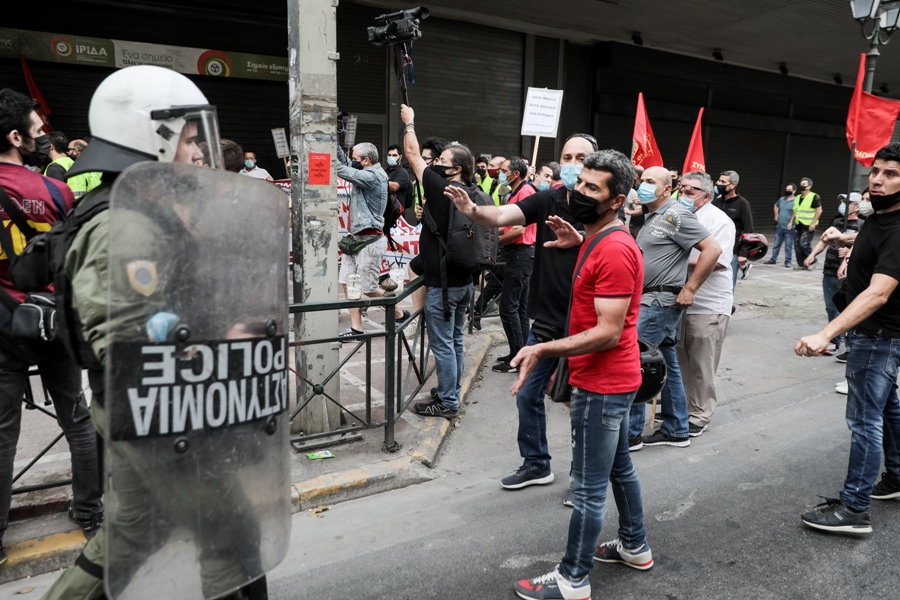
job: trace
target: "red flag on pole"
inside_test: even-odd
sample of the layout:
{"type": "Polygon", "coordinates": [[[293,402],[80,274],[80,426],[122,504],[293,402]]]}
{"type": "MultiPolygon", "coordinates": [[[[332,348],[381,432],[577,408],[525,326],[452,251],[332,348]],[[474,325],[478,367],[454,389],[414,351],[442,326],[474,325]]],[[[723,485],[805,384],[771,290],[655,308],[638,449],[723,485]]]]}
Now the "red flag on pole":
{"type": "Polygon", "coordinates": [[[857,120],[855,125],[856,143],[854,158],[866,167],[872,167],[875,155],[880,148],[890,143],[897,119],[900,114],[900,101],[883,98],[864,92],[863,91],[858,101],[857,112],[857,120]]]}
{"type": "Polygon", "coordinates": [[[49,133],[51,129],[48,117],[52,112],[49,107],[32,76],[24,55],[20,54],[20,59],[24,76],[32,99],[39,104],[37,112],[45,125],[45,132],[49,133]]]}
{"type": "Polygon", "coordinates": [[[865,54],[861,53],[856,83],[853,94],[848,113],[846,128],[846,134],[848,145],[851,149],[854,141],[856,140],[857,134],[858,110],[861,97],[863,93],[863,83],[865,75],[865,54]]]}
{"type": "Polygon", "coordinates": [[[685,173],[691,171],[706,171],[702,137],[702,126],[701,124],[704,108],[700,108],[697,120],[695,125],[687,154],[682,172],[685,173]]]}
{"type": "Polygon", "coordinates": [[[635,124],[633,136],[632,163],[637,166],[642,166],[646,168],[654,166],[663,166],[663,164],[655,138],[652,131],[646,110],[642,93],[639,93],[635,124]]]}

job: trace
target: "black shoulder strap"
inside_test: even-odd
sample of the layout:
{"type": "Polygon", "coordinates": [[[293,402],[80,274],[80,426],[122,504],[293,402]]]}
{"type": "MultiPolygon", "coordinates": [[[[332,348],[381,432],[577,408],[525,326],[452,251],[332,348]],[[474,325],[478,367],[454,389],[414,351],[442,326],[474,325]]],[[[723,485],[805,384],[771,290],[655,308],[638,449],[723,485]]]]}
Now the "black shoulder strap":
{"type": "Polygon", "coordinates": [[[0,187],[0,204],[11,220],[20,230],[23,234],[29,240],[38,233],[28,222],[24,215],[15,204],[2,187],[0,187]]]}
{"type": "MultiPolygon", "coordinates": [[[[448,271],[449,251],[448,243],[438,229],[437,225],[429,211],[430,203],[427,202],[423,208],[423,219],[426,225],[429,229],[438,239],[441,248],[440,269],[440,274],[442,294],[443,315],[445,321],[450,321],[448,271]]],[[[453,217],[448,212],[448,229],[453,217]]],[[[450,212],[455,210],[455,204],[451,204],[450,212]]],[[[450,235],[448,230],[445,235],[450,235]]]]}
{"type": "Polygon", "coordinates": [[[572,281],[569,298],[569,307],[567,313],[567,320],[564,332],[568,336],[569,325],[571,313],[571,308],[573,300],[574,286],[578,275],[584,263],[594,249],[606,236],[615,231],[626,231],[623,227],[615,226],[602,231],[594,236],[589,243],[581,259],[573,272],[572,281]]]}

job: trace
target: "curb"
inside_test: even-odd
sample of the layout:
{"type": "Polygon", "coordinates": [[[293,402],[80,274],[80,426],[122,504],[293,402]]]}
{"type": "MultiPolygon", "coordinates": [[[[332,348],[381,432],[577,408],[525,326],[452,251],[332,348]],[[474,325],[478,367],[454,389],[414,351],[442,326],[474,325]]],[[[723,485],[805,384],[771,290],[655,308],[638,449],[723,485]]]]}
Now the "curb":
{"type": "MultiPolygon", "coordinates": [[[[400,456],[336,473],[322,475],[311,480],[295,483],[291,486],[292,512],[296,513],[320,506],[364,497],[425,482],[434,478],[430,471],[435,465],[445,442],[451,431],[464,420],[464,412],[459,420],[428,418],[426,424],[415,437],[406,456],[400,456]]],[[[5,547],[9,559],[0,570],[0,584],[6,583],[49,572],[71,565],[87,542],[79,528],[74,530],[21,541],[5,547]]],[[[466,354],[468,366],[463,376],[461,404],[464,408],[479,378],[494,343],[504,338],[502,332],[487,332],[473,338],[466,354]]]]}

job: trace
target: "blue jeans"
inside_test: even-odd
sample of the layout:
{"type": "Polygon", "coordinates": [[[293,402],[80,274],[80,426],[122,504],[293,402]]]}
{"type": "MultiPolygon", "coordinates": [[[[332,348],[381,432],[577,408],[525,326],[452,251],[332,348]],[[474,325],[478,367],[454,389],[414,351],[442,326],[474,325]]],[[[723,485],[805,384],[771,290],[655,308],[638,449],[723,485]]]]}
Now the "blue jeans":
{"type": "MultiPolygon", "coordinates": [[[[824,301],[826,310],[827,317],[829,322],[833,321],[840,313],[833,301],[833,297],[838,285],[838,279],[836,275],[829,275],[825,274],[822,281],[824,301]]],[[[836,347],[840,347],[842,337],[840,335],[830,340],[836,347]]]]}
{"type": "Polygon", "coordinates": [[[785,265],[790,265],[791,261],[792,251],[794,243],[794,230],[790,228],[784,228],[777,225],[775,243],[770,261],[777,263],[779,252],[783,242],[785,246],[785,265]]]}
{"type": "MultiPolygon", "coordinates": [[[[547,358],[539,361],[516,396],[519,422],[517,438],[520,454],[524,460],[524,466],[536,471],[549,469],[551,457],[549,453],[546,431],[545,390],[558,363],[558,358],[547,358]]],[[[529,333],[527,343],[530,346],[538,343],[533,333],[529,333]]]]}
{"type": "Polygon", "coordinates": [[[499,314],[509,346],[509,354],[514,357],[525,344],[528,338],[529,326],[527,315],[527,304],[529,284],[534,260],[534,245],[506,245],[500,249],[500,260],[504,261],[502,292],[499,305],[499,314]]]}
{"type": "MultiPolygon", "coordinates": [[[[660,430],[667,435],[678,438],[688,439],[688,408],[682,378],[675,351],[676,333],[683,315],[683,310],[673,306],[662,307],[657,299],[650,305],[641,305],[637,329],[639,338],[659,346],[665,361],[667,372],[667,378],[661,394],[661,402],[663,421],[660,430]]],[[[633,439],[642,435],[645,419],[645,403],[633,405],[631,412],[629,437],[633,439]]]]}
{"type": "Polygon", "coordinates": [[[737,274],[739,269],[738,264],[738,255],[736,251],[732,258],[731,265],[733,281],[733,293],[736,289],[737,274]]]}
{"type": "Polygon", "coordinates": [[[893,478],[900,479],[900,403],[897,392],[898,367],[900,367],[900,338],[887,338],[880,334],[871,338],[852,329],[850,338],[853,350],[848,356],[846,371],[849,388],[846,411],[846,420],[851,433],[851,444],[847,477],[839,497],[844,504],[856,510],[866,510],[871,502],[871,493],[880,471],[882,453],[884,454],[885,470],[893,478]]]}
{"type": "Polygon", "coordinates": [[[444,408],[459,409],[464,360],[463,329],[465,318],[465,312],[473,292],[473,286],[470,282],[467,286],[449,288],[450,321],[444,320],[442,293],[441,287],[428,287],[425,298],[424,311],[430,347],[434,356],[438,381],[437,395],[444,408]]]}
{"type": "Polygon", "coordinates": [[[570,519],[566,552],[560,564],[560,571],[566,578],[577,581],[587,576],[593,566],[593,554],[603,526],[608,484],[612,483],[613,494],[619,515],[618,536],[626,548],[634,549],[644,544],[645,536],[640,484],[629,453],[626,419],[636,392],[621,394],[599,394],[573,388],[570,413],[572,432],[573,456],[571,488],[574,494],[574,509],[570,519]]]}

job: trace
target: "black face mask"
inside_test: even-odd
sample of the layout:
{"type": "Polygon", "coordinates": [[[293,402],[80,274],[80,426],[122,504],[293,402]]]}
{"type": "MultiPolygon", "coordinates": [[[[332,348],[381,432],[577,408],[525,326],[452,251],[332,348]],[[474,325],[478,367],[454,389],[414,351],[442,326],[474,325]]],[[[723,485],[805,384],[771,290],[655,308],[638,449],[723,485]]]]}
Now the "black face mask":
{"type": "Polygon", "coordinates": [[[454,174],[448,173],[448,170],[455,168],[450,166],[444,165],[433,165],[428,168],[443,178],[451,178],[454,174]]]}
{"type": "Polygon", "coordinates": [[[875,212],[889,208],[900,202],[900,191],[893,194],[878,196],[870,193],[870,201],[875,212]]]}
{"type": "Polygon", "coordinates": [[[605,217],[608,210],[598,214],[597,209],[603,205],[603,202],[599,202],[575,190],[570,191],[569,207],[573,217],[578,221],[585,225],[590,225],[605,217]]]}
{"type": "Polygon", "coordinates": [[[360,161],[352,161],[351,163],[351,167],[358,170],[363,170],[364,168],[360,161]]]}
{"type": "Polygon", "coordinates": [[[785,189],[785,195],[788,196],[793,195],[794,191],[793,190],[788,188],[789,189],[785,189]]]}
{"type": "Polygon", "coordinates": [[[48,135],[45,134],[34,138],[35,146],[35,151],[29,151],[23,147],[19,149],[21,155],[24,163],[29,166],[39,167],[43,165],[48,159],[51,146],[48,135]]]}
{"type": "Polygon", "coordinates": [[[486,169],[480,168],[481,169],[476,169],[476,173],[481,177],[484,178],[487,172],[486,169]]]}
{"type": "Polygon", "coordinates": [[[727,188],[727,184],[723,185],[717,184],[716,189],[719,194],[724,196],[726,194],[727,188]]]}

